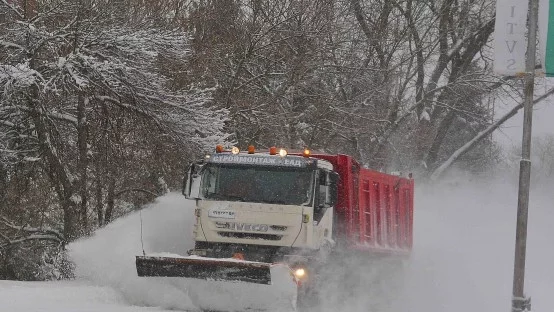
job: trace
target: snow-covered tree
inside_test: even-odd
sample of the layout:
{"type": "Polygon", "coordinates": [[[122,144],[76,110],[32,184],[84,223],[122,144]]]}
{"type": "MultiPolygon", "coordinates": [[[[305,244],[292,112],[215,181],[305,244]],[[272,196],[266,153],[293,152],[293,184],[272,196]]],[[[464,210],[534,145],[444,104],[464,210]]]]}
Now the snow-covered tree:
{"type": "MultiPolygon", "coordinates": [[[[461,126],[464,132],[478,132],[491,123],[491,111],[488,107],[488,94],[508,82],[490,73],[488,47],[494,24],[494,3],[488,0],[472,1],[392,1],[370,0],[335,1],[250,1],[214,0],[197,3],[184,19],[192,31],[194,54],[191,61],[197,78],[218,88],[214,96],[215,104],[230,110],[232,122],[229,127],[242,147],[251,144],[262,147],[276,144],[293,148],[308,146],[315,149],[352,154],[366,164],[381,169],[392,167],[408,170],[423,166],[423,171],[431,171],[448,157],[448,152],[464,144],[466,137],[456,136],[461,126]]],[[[478,167],[480,162],[470,162],[466,163],[478,167]]],[[[489,154],[479,153],[482,158],[489,154]]]]}
{"type": "MultiPolygon", "coordinates": [[[[223,129],[227,116],[226,109],[216,109],[210,103],[213,89],[199,87],[186,79],[190,50],[188,34],[174,24],[161,22],[167,17],[148,15],[149,10],[126,11],[119,2],[98,0],[76,1],[55,0],[34,2],[33,10],[29,11],[17,1],[4,1],[0,3],[2,22],[0,33],[0,135],[1,183],[9,184],[18,173],[14,166],[39,168],[46,176],[58,199],[54,206],[60,207],[62,222],[53,224],[61,229],[65,240],[71,240],[93,228],[89,221],[96,220],[101,225],[112,218],[114,206],[121,197],[140,197],[130,191],[140,190],[142,194],[160,194],[162,181],[170,179],[174,186],[188,157],[199,154],[226,139],[223,129]],[[94,202],[96,214],[90,214],[94,202]]],[[[46,214],[57,214],[49,210],[46,214]]]]}

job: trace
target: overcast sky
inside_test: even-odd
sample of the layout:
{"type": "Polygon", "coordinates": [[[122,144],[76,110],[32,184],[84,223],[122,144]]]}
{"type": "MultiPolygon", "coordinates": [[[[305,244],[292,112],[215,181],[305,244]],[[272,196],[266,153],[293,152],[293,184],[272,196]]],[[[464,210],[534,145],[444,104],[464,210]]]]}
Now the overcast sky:
{"type": "MultiPolygon", "coordinates": [[[[554,135],[554,95],[552,95],[535,106],[533,113],[533,122],[532,135],[534,137],[546,134],[550,134],[554,135]]],[[[520,146],[522,138],[523,112],[523,108],[518,114],[506,122],[499,130],[495,131],[494,136],[498,142],[504,145],[511,145],[520,146]]],[[[512,108],[516,104],[510,103],[501,103],[496,106],[496,114],[498,119],[506,111],[512,108]]],[[[544,80],[539,80],[535,89],[535,97],[539,96],[547,91],[547,87],[544,80]]],[[[554,84],[554,78],[548,78],[550,84],[554,84]]]]}

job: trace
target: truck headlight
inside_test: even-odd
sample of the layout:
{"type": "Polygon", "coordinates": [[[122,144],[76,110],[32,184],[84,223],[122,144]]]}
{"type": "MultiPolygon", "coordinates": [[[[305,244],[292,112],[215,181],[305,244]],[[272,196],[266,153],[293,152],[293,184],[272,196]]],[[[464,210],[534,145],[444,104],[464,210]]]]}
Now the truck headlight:
{"type": "Polygon", "coordinates": [[[305,269],[301,268],[299,268],[294,271],[295,278],[299,279],[303,278],[306,274],[306,273],[305,269]]]}

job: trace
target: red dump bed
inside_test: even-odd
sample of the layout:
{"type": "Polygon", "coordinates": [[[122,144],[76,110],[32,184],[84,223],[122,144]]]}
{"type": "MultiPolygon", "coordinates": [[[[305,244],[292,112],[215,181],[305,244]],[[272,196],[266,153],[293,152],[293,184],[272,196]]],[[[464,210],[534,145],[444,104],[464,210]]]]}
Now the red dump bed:
{"type": "Polygon", "coordinates": [[[364,168],[350,156],[344,155],[333,155],[317,154],[311,156],[317,158],[324,159],[332,163],[335,169],[340,174],[340,181],[338,189],[338,200],[335,217],[336,223],[337,239],[350,248],[375,252],[409,252],[412,246],[413,236],[413,217],[414,181],[410,178],[387,174],[364,168]]]}

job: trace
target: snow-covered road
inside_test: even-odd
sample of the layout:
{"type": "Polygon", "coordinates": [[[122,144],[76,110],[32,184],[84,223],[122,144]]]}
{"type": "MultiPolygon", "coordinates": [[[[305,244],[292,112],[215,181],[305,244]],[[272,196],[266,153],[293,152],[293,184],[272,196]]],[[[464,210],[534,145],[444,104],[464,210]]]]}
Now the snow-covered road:
{"type": "Polygon", "coordinates": [[[111,287],[103,287],[81,281],[47,282],[22,282],[0,281],[0,305],[2,311],[11,312],[25,311],[30,312],[99,312],[164,311],[163,309],[152,307],[145,307],[131,306],[122,296],[120,292],[111,287]]]}
{"type": "MultiPolygon", "coordinates": [[[[375,276],[392,273],[377,267],[363,267],[355,272],[356,282],[348,286],[333,284],[326,285],[321,311],[434,312],[464,312],[471,308],[486,311],[509,311],[512,281],[513,249],[515,234],[516,187],[505,179],[487,183],[479,182],[466,183],[458,182],[444,183],[440,186],[418,186],[416,193],[415,239],[414,254],[401,275],[396,272],[393,283],[376,280],[375,276]],[[340,291],[342,296],[335,295],[340,291]]],[[[233,307],[236,303],[251,300],[268,305],[272,311],[286,308],[286,302],[272,289],[236,287],[239,293],[225,293],[228,288],[193,282],[140,278],[135,275],[134,256],[142,253],[140,234],[140,213],[134,213],[97,232],[94,236],[74,243],[70,246],[71,254],[77,265],[77,280],[67,282],[20,282],[0,281],[0,304],[2,311],[43,312],[90,311],[112,312],[182,310],[195,311],[200,296],[221,306],[233,307]]],[[[554,298],[551,294],[554,287],[554,225],[554,191],[532,191],[531,197],[526,285],[526,292],[532,296],[533,311],[551,311],[554,306],[554,298]]],[[[144,247],[145,253],[166,252],[181,254],[191,246],[193,206],[178,194],[168,194],[142,211],[144,247]]]]}

